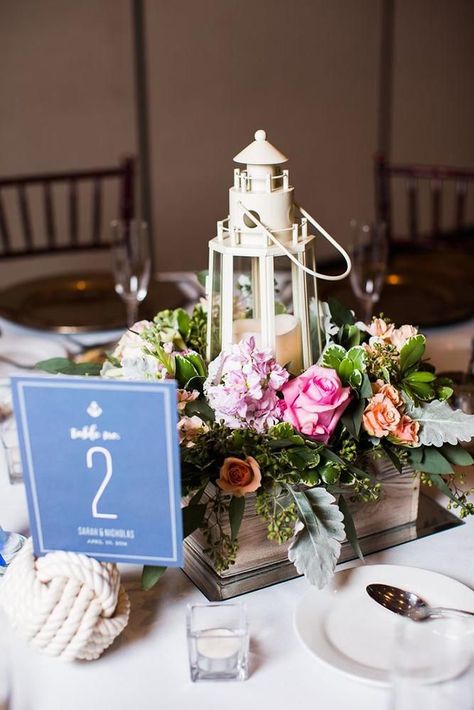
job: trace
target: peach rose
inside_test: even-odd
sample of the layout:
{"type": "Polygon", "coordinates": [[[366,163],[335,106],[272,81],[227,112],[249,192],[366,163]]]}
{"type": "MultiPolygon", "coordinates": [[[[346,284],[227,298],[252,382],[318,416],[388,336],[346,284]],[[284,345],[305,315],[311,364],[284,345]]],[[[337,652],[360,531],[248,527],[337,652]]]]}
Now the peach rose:
{"type": "Polygon", "coordinates": [[[393,323],[388,324],[381,318],[374,318],[371,323],[367,327],[367,332],[373,337],[381,340],[385,340],[390,342],[394,327],[393,323]]]}
{"type": "Polygon", "coordinates": [[[391,335],[391,343],[400,351],[409,338],[410,338],[418,334],[418,329],[411,325],[406,324],[394,330],[391,335]]]}
{"type": "Polygon", "coordinates": [[[389,436],[390,440],[395,443],[410,446],[412,446],[418,443],[419,422],[412,420],[408,415],[403,415],[401,418],[399,423],[395,430],[389,436]]]}
{"type": "Polygon", "coordinates": [[[188,448],[194,446],[194,439],[199,435],[208,431],[208,427],[199,416],[194,415],[190,417],[186,416],[181,417],[177,426],[179,435],[179,440],[180,444],[184,444],[188,448]]]}
{"type": "Polygon", "coordinates": [[[216,484],[224,491],[238,497],[254,491],[261,486],[261,474],[259,466],[256,460],[249,456],[244,460],[234,457],[227,457],[220,469],[220,476],[216,484]]]}
{"type": "Polygon", "coordinates": [[[369,435],[380,438],[393,432],[397,427],[401,419],[401,415],[397,407],[389,396],[382,392],[380,392],[372,397],[364,411],[363,416],[363,426],[369,435]]]}
{"type": "Polygon", "coordinates": [[[372,389],[375,394],[382,394],[390,399],[393,404],[398,408],[403,404],[400,395],[399,391],[392,385],[385,383],[381,380],[377,380],[376,382],[372,384],[372,389]]]}
{"type": "Polygon", "coordinates": [[[199,391],[195,390],[191,391],[191,392],[184,389],[177,389],[178,408],[178,412],[181,413],[184,411],[187,404],[196,400],[199,396],[199,391]]]}

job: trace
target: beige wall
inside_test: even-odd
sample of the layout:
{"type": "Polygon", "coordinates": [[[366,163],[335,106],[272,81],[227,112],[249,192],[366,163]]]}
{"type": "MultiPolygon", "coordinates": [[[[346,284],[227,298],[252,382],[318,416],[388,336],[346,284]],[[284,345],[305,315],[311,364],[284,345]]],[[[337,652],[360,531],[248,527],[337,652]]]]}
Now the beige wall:
{"type": "MultiPolygon", "coordinates": [[[[266,128],[270,139],[290,157],[289,169],[298,200],[338,238],[346,241],[350,217],[368,218],[373,212],[372,156],[377,146],[378,86],[381,0],[223,0],[145,0],[147,24],[152,191],[158,269],[198,269],[207,263],[207,240],[214,235],[215,221],[227,215],[227,190],[232,180],[232,156],[250,141],[255,128],[266,128]]],[[[115,163],[120,155],[136,149],[130,0],[0,0],[0,174],[115,163]]],[[[470,0],[396,0],[393,126],[393,154],[395,159],[474,164],[472,68],[473,52],[471,39],[474,5],[470,0]]],[[[19,278],[19,266],[4,268],[0,265],[0,283],[19,278]]],[[[37,263],[21,269],[20,276],[29,276],[40,268],[37,263]]],[[[61,271],[65,262],[56,260],[45,267],[61,271]]],[[[332,253],[321,245],[321,255],[332,253]]]]}
{"type": "MultiPolygon", "coordinates": [[[[427,163],[474,167],[474,2],[470,0],[395,0],[395,27],[393,103],[392,124],[392,157],[394,161],[427,163]]],[[[443,197],[443,222],[446,230],[454,226],[454,189],[447,188],[443,197]]],[[[400,187],[395,193],[396,232],[405,228],[406,204],[400,187]]],[[[420,194],[422,214],[422,228],[428,227],[430,216],[428,186],[420,194]]],[[[468,218],[474,223],[474,189],[468,195],[468,218]]]]}
{"type": "MultiPolygon", "coordinates": [[[[40,171],[68,169],[116,164],[123,153],[136,151],[130,6],[127,0],[0,0],[0,176],[40,171]]],[[[0,285],[50,271],[108,265],[108,258],[95,255],[70,258],[36,259],[33,263],[11,262],[7,265],[0,263],[0,285]]],[[[111,194],[106,208],[109,218],[115,213],[111,194]]],[[[37,211],[33,227],[40,231],[43,227],[37,211]]],[[[11,213],[15,228],[16,210],[11,213]]],[[[65,225],[64,210],[59,217],[65,225]]],[[[82,222],[89,224],[86,216],[82,222]]]]}
{"type": "Polygon", "coordinates": [[[350,217],[368,215],[372,206],[371,158],[376,142],[379,0],[231,0],[208,0],[161,3],[148,0],[148,56],[150,80],[150,124],[152,128],[153,191],[158,268],[194,268],[206,265],[206,243],[215,233],[215,221],[227,216],[228,189],[233,177],[232,157],[253,139],[254,129],[265,128],[271,141],[290,157],[289,172],[299,201],[339,238],[344,239],[350,217]]]}

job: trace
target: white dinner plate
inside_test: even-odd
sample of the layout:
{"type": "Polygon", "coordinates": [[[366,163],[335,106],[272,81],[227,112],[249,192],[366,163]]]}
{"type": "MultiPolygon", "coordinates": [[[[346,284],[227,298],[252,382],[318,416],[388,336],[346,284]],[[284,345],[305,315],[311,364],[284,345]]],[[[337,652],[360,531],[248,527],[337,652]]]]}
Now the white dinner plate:
{"type": "Polygon", "coordinates": [[[385,686],[389,684],[389,676],[391,649],[397,624],[401,623],[398,615],[386,609],[369,597],[365,587],[371,583],[384,583],[417,593],[432,606],[443,606],[474,611],[474,592],[462,583],[441,574],[418,568],[394,565],[367,565],[338,572],[324,590],[310,589],[299,602],[295,612],[294,622],[297,634],[307,649],[322,663],[336,669],[353,678],[377,685],[385,686]]]}
{"type": "Polygon", "coordinates": [[[13,374],[25,373],[29,371],[1,361],[2,356],[21,365],[33,367],[39,361],[55,357],[67,357],[67,351],[63,344],[56,340],[36,337],[32,336],[25,336],[7,333],[0,336],[0,378],[5,378],[13,374]]]}

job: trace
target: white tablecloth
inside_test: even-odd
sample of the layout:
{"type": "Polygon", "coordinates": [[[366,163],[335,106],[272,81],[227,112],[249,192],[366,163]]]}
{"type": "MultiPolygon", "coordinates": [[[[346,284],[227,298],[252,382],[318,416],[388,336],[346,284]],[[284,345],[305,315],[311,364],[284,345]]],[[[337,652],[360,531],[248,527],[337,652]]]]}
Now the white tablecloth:
{"type": "MultiPolygon", "coordinates": [[[[0,613],[0,709],[3,701],[8,710],[136,710],[156,708],[206,710],[210,707],[222,707],[226,710],[240,710],[244,707],[282,709],[309,705],[317,710],[338,710],[350,704],[351,710],[388,710],[389,691],[352,680],[321,665],[300,643],[293,629],[293,615],[296,604],[308,587],[305,579],[297,579],[246,595],[242,598],[248,606],[251,637],[251,675],[247,683],[193,683],[189,680],[185,632],[185,608],[187,603],[204,601],[204,597],[179,570],[168,570],[156,588],[146,594],[139,590],[139,568],[122,568],[132,604],[131,621],[123,634],[98,662],[68,664],[41,655],[29,648],[13,633],[4,617],[0,613]]],[[[469,586],[474,587],[474,518],[462,526],[366,557],[366,564],[383,563],[417,566],[447,574],[469,586]]],[[[0,519],[5,528],[27,532],[28,526],[23,485],[9,486],[4,469],[0,468],[0,519]]]]}
{"type": "MultiPolygon", "coordinates": [[[[168,570],[155,590],[144,594],[139,588],[139,569],[130,567],[122,569],[132,604],[131,620],[126,630],[102,658],[95,662],[67,664],[41,655],[27,647],[11,630],[5,618],[0,613],[0,710],[132,710],[148,710],[153,708],[207,710],[211,707],[240,710],[247,708],[282,710],[300,705],[318,710],[337,710],[348,707],[352,710],[389,710],[389,692],[348,678],[321,665],[300,643],[293,629],[293,614],[296,605],[308,586],[304,579],[297,579],[246,595],[243,599],[248,607],[251,637],[251,674],[247,683],[192,683],[189,678],[185,632],[185,608],[187,603],[204,601],[204,597],[179,570],[168,570]]],[[[474,520],[469,520],[465,525],[370,556],[366,560],[366,564],[385,563],[417,566],[447,574],[474,587],[474,520]]],[[[467,363],[472,333],[472,322],[450,329],[439,331],[431,347],[437,354],[435,364],[444,369],[454,369],[467,363]],[[457,342],[456,355],[452,355],[451,342],[457,342]]],[[[28,523],[23,485],[8,486],[4,465],[0,459],[0,521],[5,528],[28,532],[28,523]]],[[[0,321],[5,330],[19,332],[16,328],[0,321]]]]}

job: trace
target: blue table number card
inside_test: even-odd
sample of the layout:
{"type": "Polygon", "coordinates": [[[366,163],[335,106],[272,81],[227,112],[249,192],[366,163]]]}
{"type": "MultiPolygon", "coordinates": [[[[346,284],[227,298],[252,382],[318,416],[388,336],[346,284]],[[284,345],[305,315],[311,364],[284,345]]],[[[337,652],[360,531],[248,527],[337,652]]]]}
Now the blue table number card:
{"type": "Polygon", "coordinates": [[[41,555],[58,549],[85,553],[99,560],[165,566],[183,566],[183,556],[180,476],[175,382],[121,382],[85,377],[15,376],[11,379],[35,554],[41,555]]]}

